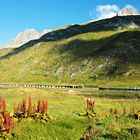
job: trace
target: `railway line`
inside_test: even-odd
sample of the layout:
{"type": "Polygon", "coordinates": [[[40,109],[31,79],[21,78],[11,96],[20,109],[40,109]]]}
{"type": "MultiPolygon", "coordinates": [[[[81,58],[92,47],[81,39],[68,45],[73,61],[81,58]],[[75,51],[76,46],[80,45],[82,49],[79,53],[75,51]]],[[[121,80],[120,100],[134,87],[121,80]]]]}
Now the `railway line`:
{"type": "Polygon", "coordinates": [[[80,85],[53,85],[39,84],[0,84],[0,87],[26,87],[39,88],[84,88],[80,85]]]}
{"type": "Polygon", "coordinates": [[[24,87],[39,88],[63,88],[78,89],[93,90],[103,90],[118,91],[133,91],[137,92],[140,91],[140,87],[135,87],[131,88],[125,87],[124,88],[120,87],[103,87],[91,88],[87,88],[82,85],[54,85],[40,84],[8,84],[2,83],[1,85],[0,83],[0,87],[24,87]]]}

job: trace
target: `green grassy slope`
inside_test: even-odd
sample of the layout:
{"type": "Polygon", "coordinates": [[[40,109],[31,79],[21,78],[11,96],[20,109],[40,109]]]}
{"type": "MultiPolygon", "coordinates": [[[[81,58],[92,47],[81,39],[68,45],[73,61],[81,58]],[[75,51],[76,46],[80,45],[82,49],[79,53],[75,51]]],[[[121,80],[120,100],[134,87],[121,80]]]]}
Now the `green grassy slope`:
{"type": "Polygon", "coordinates": [[[3,48],[1,49],[0,50],[0,57],[7,55],[8,53],[12,51],[12,48],[3,48]]]}
{"type": "MultiPolygon", "coordinates": [[[[54,32],[47,34],[38,40],[31,41],[24,45],[19,48],[15,49],[4,55],[1,55],[0,60],[0,82],[7,83],[66,83],[97,84],[101,85],[124,86],[139,86],[140,72],[140,28],[133,29],[125,28],[119,29],[115,29],[115,27],[105,28],[101,28],[106,24],[112,22],[116,22],[118,17],[115,18],[86,24],[82,25],[74,25],[64,29],[55,30],[54,32]]],[[[138,22],[140,18],[137,17],[132,20],[138,22]]]]}

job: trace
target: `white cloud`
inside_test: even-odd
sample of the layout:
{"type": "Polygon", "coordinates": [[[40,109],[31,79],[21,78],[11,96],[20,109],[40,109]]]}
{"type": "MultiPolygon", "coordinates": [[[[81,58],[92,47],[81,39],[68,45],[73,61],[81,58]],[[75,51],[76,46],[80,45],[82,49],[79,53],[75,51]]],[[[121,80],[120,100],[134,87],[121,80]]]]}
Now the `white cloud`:
{"type": "Polygon", "coordinates": [[[109,18],[116,16],[117,12],[119,11],[119,7],[116,5],[100,5],[96,7],[96,9],[97,15],[96,15],[98,19],[102,19],[109,18]]]}
{"type": "MultiPolygon", "coordinates": [[[[113,4],[114,5],[107,4],[109,5],[99,5],[94,9],[89,11],[89,15],[92,19],[96,17],[97,20],[102,19],[110,18],[116,16],[120,9],[117,5],[113,4]]],[[[129,8],[134,9],[132,10],[136,13],[138,13],[138,10],[134,7],[131,5],[125,5],[124,8],[121,9],[125,9],[129,8]]]]}

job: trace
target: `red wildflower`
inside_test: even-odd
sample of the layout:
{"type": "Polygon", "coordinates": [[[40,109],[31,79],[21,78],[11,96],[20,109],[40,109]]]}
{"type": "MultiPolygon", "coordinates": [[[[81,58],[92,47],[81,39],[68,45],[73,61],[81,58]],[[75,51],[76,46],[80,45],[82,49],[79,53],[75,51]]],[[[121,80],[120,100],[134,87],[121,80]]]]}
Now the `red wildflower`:
{"type": "Polygon", "coordinates": [[[45,108],[45,114],[49,113],[48,112],[48,101],[46,99],[45,108]]]}
{"type": "Polygon", "coordinates": [[[3,100],[3,111],[5,112],[7,107],[6,104],[5,100],[3,100]]]}
{"type": "Polygon", "coordinates": [[[34,102],[33,113],[37,112],[36,111],[36,106],[34,102]]]}
{"type": "Polygon", "coordinates": [[[0,97],[0,109],[4,108],[3,107],[3,100],[1,96],[0,97]]]}
{"type": "Polygon", "coordinates": [[[7,132],[9,133],[11,130],[11,126],[10,117],[10,113],[6,113],[5,116],[5,127],[7,132]]]}
{"type": "Polygon", "coordinates": [[[26,100],[24,98],[23,103],[23,105],[22,109],[24,116],[25,119],[26,115],[26,100]]]}
{"type": "Polygon", "coordinates": [[[88,97],[86,104],[86,109],[85,107],[86,113],[87,113],[90,108],[92,112],[94,112],[94,108],[95,102],[93,99],[89,98],[88,97]]]}
{"type": "Polygon", "coordinates": [[[45,104],[44,100],[42,100],[41,105],[41,112],[44,113],[45,111],[45,104]]]}
{"type": "Polygon", "coordinates": [[[13,126],[14,122],[14,117],[12,115],[10,122],[11,128],[13,126]]]}
{"type": "Polygon", "coordinates": [[[29,113],[28,111],[29,115],[30,115],[32,111],[32,101],[30,95],[28,98],[28,109],[29,113]]]}
{"type": "Polygon", "coordinates": [[[0,114],[0,130],[2,128],[3,124],[3,116],[4,115],[0,114]]]}
{"type": "Polygon", "coordinates": [[[41,102],[39,98],[38,103],[38,107],[37,105],[38,112],[41,112],[41,102]]]}

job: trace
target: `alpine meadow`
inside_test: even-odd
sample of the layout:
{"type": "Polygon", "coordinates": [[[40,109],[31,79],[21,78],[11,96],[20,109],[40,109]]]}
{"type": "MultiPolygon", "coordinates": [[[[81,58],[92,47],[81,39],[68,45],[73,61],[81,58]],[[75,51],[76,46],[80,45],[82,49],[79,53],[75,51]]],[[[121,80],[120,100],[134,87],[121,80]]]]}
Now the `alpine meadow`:
{"type": "MultiPolygon", "coordinates": [[[[98,5],[95,10],[100,16],[100,18],[94,17],[97,20],[92,20],[88,22],[76,24],[66,24],[61,21],[63,26],[51,29],[46,29],[40,32],[33,29],[26,29],[9,42],[1,45],[0,50],[0,139],[13,140],[101,140],[140,140],[140,15],[137,9],[132,6],[127,4],[124,8],[120,8],[116,5],[100,5],[95,0],[94,5],[98,5]]],[[[30,27],[34,20],[28,23],[24,18],[24,16],[30,14],[34,17],[40,12],[41,13],[42,9],[30,13],[24,12],[23,19],[18,23],[19,27],[25,22],[30,27]]],[[[72,19],[72,17],[67,17],[68,11],[62,13],[57,9],[59,4],[57,5],[54,0],[52,4],[56,4],[56,13],[65,15],[65,20],[72,19]]],[[[18,13],[13,15],[13,19],[9,28],[12,28],[13,22],[18,17],[18,13]]],[[[51,4],[51,2],[50,1],[40,5],[47,13],[47,7],[44,8],[45,4],[51,4]]],[[[78,7],[77,12],[75,11],[73,16],[81,15],[78,7]]],[[[59,9],[63,10],[64,6],[68,5],[65,1],[59,9]]],[[[36,7],[38,2],[35,4],[32,0],[29,3],[36,7]]],[[[43,26],[40,21],[35,27],[43,26]]],[[[13,3],[12,7],[16,8],[18,4],[13,3]]],[[[17,26],[10,31],[16,31],[17,26]]],[[[27,7],[25,10],[34,9],[27,7]]],[[[71,1],[69,6],[71,7],[73,3],[71,1]]],[[[82,7],[91,6],[88,4],[82,7]]],[[[25,6],[25,2],[20,2],[25,6]]],[[[118,0],[119,5],[123,5],[118,0]]],[[[0,30],[4,30],[3,26],[0,30]]],[[[107,0],[108,4],[111,1],[107,0]]],[[[51,13],[53,20],[53,13],[51,13]]],[[[81,1],[81,5],[84,3],[81,1]]],[[[5,33],[7,32],[5,28],[5,33]]],[[[5,35],[0,35],[0,37],[5,35]]]]}

